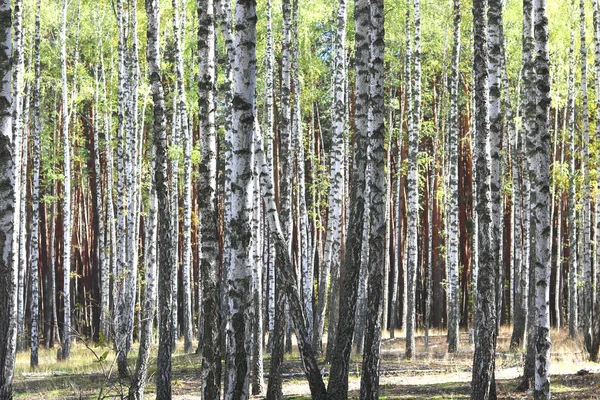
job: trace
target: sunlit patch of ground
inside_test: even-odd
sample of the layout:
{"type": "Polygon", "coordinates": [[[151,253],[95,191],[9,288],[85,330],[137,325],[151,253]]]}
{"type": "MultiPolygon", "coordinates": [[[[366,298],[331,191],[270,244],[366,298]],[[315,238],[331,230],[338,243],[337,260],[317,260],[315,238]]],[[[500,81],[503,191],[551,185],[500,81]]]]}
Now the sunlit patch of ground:
{"type": "MultiPolygon", "coordinates": [[[[447,355],[445,332],[432,331],[430,335],[429,348],[425,347],[423,333],[418,333],[416,358],[409,361],[404,359],[405,343],[403,333],[397,331],[395,339],[384,338],[382,346],[381,379],[381,399],[468,399],[471,377],[472,350],[467,333],[461,333],[461,350],[455,355],[447,355]]],[[[128,381],[119,379],[116,372],[115,353],[108,347],[86,345],[80,342],[73,346],[72,358],[68,361],[56,362],[56,349],[40,349],[40,367],[35,371],[29,370],[29,353],[18,354],[15,380],[15,399],[81,399],[117,398],[127,393],[128,381]]],[[[587,362],[582,341],[569,339],[565,330],[552,332],[552,390],[554,399],[600,399],[600,365],[587,362]],[[586,369],[590,374],[576,375],[581,369],[586,369]]],[[[509,352],[510,329],[502,328],[499,338],[496,363],[499,399],[532,399],[531,393],[519,393],[514,390],[520,382],[519,377],[522,372],[522,354],[509,352]]],[[[183,354],[181,343],[173,357],[173,398],[184,400],[199,399],[200,375],[199,367],[201,360],[197,354],[183,354]]],[[[294,352],[286,356],[284,367],[284,395],[290,399],[310,399],[310,391],[302,373],[299,355],[294,347],[294,352]]],[[[361,354],[353,353],[351,362],[349,382],[350,398],[359,398],[361,354]]],[[[146,391],[148,400],[154,398],[154,375],[157,349],[153,348],[150,364],[150,381],[146,391]]],[[[129,358],[130,367],[134,368],[136,356],[134,351],[129,358]]],[[[330,366],[322,361],[322,371],[327,372],[330,366]]],[[[269,367],[269,356],[265,360],[265,372],[269,367]]]]}

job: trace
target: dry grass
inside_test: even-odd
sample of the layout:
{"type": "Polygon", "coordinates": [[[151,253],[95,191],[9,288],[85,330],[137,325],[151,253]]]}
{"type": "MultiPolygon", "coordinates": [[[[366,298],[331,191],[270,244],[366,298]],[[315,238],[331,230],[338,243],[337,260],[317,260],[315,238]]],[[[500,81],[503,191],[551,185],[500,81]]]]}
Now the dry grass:
{"type": "MultiPolygon", "coordinates": [[[[404,360],[405,338],[403,332],[396,332],[395,339],[390,339],[387,331],[382,342],[381,383],[383,399],[460,399],[469,397],[469,384],[471,379],[472,347],[469,343],[468,333],[462,331],[460,339],[461,350],[456,354],[447,354],[446,349],[446,332],[434,330],[430,332],[430,347],[425,347],[423,332],[417,332],[417,350],[415,360],[404,360]]],[[[18,354],[15,381],[15,399],[97,399],[100,391],[115,398],[126,392],[128,382],[119,380],[116,375],[115,354],[109,347],[86,348],[81,342],[73,346],[71,360],[56,362],[56,350],[40,349],[40,367],[35,371],[29,370],[29,353],[18,354]],[[106,353],[105,361],[97,360],[106,353]]],[[[553,342],[551,371],[553,375],[552,387],[555,399],[589,399],[600,398],[599,376],[600,366],[588,362],[582,339],[570,339],[566,330],[552,330],[551,337],[553,342]],[[576,372],[584,368],[589,369],[593,374],[579,377],[576,372]]],[[[522,354],[509,352],[511,328],[503,327],[498,338],[497,375],[500,397],[504,399],[527,399],[526,394],[514,392],[522,367],[522,354]]],[[[194,354],[182,354],[180,343],[173,359],[173,385],[174,399],[199,399],[199,375],[200,357],[194,354]]],[[[303,377],[299,355],[295,346],[293,353],[285,357],[284,372],[299,374],[295,377],[286,379],[283,389],[288,399],[309,399],[310,395],[307,383],[303,377]]],[[[357,398],[360,384],[360,367],[362,356],[354,351],[351,359],[350,398],[357,398]]],[[[152,377],[157,349],[153,349],[150,365],[151,380],[147,388],[147,398],[153,399],[154,384],[152,377]]],[[[136,351],[130,355],[130,366],[135,366],[136,351]]],[[[269,361],[268,355],[265,359],[265,368],[268,372],[269,361]]],[[[323,363],[323,368],[327,371],[329,366],[323,363]]]]}

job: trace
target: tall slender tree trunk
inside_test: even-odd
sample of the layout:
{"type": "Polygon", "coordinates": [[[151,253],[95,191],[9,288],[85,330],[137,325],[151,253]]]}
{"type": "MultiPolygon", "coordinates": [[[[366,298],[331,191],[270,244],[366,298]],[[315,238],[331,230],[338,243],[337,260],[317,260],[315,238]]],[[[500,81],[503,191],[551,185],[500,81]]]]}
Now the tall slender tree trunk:
{"type": "Polygon", "coordinates": [[[421,72],[420,67],[420,34],[421,30],[420,17],[420,0],[414,0],[414,24],[415,28],[414,39],[414,48],[412,56],[413,73],[411,77],[412,87],[412,123],[409,132],[408,155],[408,178],[407,182],[408,188],[407,198],[408,202],[408,229],[407,234],[408,238],[407,269],[407,300],[406,305],[407,309],[406,326],[406,358],[411,359],[415,356],[416,348],[415,340],[416,306],[415,300],[416,292],[416,284],[418,257],[418,208],[419,200],[418,167],[417,163],[420,127],[421,72]]]}
{"type": "Polygon", "coordinates": [[[71,147],[69,137],[70,114],[68,97],[67,76],[67,55],[66,51],[67,29],[67,17],[68,1],[64,0],[62,12],[62,25],[60,38],[61,52],[62,104],[62,117],[61,121],[62,125],[63,163],[63,173],[64,177],[63,186],[63,203],[62,207],[63,221],[63,302],[64,317],[63,328],[62,359],[68,359],[70,356],[71,340],[71,313],[70,290],[71,260],[71,186],[70,177],[71,173],[70,156],[71,147]]]}
{"type": "MultiPolygon", "coordinates": [[[[288,253],[292,253],[291,245],[292,241],[292,169],[293,151],[292,147],[290,95],[291,91],[291,7],[290,0],[282,0],[282,17],[283,21],[281,75],[281,111],[279,115],[279,163],[280,167],[279,184],[279,207],[284,238],[288,244],[288,253]]],[[[281,369],[284,354],[285,318],[286,313],[285,292],[279,272],[275,267],[275,316],[272,346],[270,372],[267,393],[267,400],[273,400],[281,397],[282,390],[281,369]]]]}
{"type": "Polygon", "coordinates": [[[551,102],[548,45],[548,22],[546,10],[546,0],[534,0],[534,33],[536,49],[535,65],[537,76],[536,84],[537,90],[537,102],[536,117],[537,133],[534,144],[529,153],[532,166],[534,181],[532,185],[532,218],[535,223],[531,225],[535,230],[533,235],[536,239],[535,244],[532,248],[535,252],[531,257],[535,264],[536,307],[537,323],[535,381],[534,400],[550,400],[550,380],[549,376],[550,358],[550,306],[549,302],[551,262],[550,239],[550,218],[548,206],[550,199],[550,159],[551,139],[548,127],[549,111],[551,102]]]}
{"type": "Polygon", "coordinates": [[[382,320],[385,311],[383,307],[385,258],[386,254],[385,242],[387,231],[387,197],[385,162],[384,87],[384,55],[385,51],[384,32],[384,0],[371,0],[370,9],[371,22],[370,29],[370,87],[369,124],[368,128],[370,151],[370,199],[369,203],[370,213],[368,269],[369,275],[367,316],[362,366],[361,387],[361,399],[379,399],[379,372],[382,320]]]}
{"type": "MultiPolygon", "coordinates": [[[[593,315],[593,333],[590,357],[592,361],[598,361],[598,354],[600,350],[600,280],[600,254],[597,252],[600,239],[600,197],[596,196],[595,219],[596,223],[595,232],[595,243],[596,257],[595,261],[596,271],[596,277],[595,281],[596,285],[595,300],[593,315]]],[[[595,58],[594,56],[595,78],[596,106],[596,121],[600,121],[600,8],[597,0],[593,0],[593,20],[594,38],[595,58]]],[[[600,124],[596,123],[596,143],[600,142],[600,124]]],[[[600,188],[600,180],[596,183],[600,188]]],[[[599,172],[600,172],[600,167],[597,167],[599,172]]]]}
{"type": "Polygon", "coordinates": [[[11,11],[11,1],[0,1],[0,41],[3,45],[0,51],[0,154],[0,180],[5,183],[1,185],[0,206],[0,285],[3,289],[0,293],[0,319],[4,323],[0,324],[0,399],[5,400],[12,399],[12,383],[14,371],[16,346],[17,268],[13,260],[13,244],[16,202],[16,174],[17,168],[14,157],[16,150],[14,144],[11,122],[12,97],[11,92],[12,48],[11,30],[12,26],[11,11]]]}
{"type": "Polygon", "coordinates": [[[450,120],[448,145],[449,149],[449,182],[448,227],[448,268],[450,300],[448,306],[448,353],[455,353],[459,346],[459,322],[460,318],[459,303],[459,239],[458,200],[459,196],[458,185],[459,176],[458,165],[458,159],[459,145],[458,141],[459,131],[459,114],[458,103],[460,44],[460,33],[461,19],[460,12],[461,4],[460,0],[454,0],[454,41],[452,53],[452,67],[450,89],[450,120]]]}
{"type": "Polygon", "coordinates": [[[255,117],[254,113],[256,77],[256,23],[255,0],[240,0],[236,5],[234,23],[236,28],[234,45],[233,82],[233,113],[231,136],[226,138],[230,158],[226,163],[230,176],[226,184],[226,192],[229,197],[226,206],[230,207],[225,223],[229,228],[224,232],[231,237],[225,241],[231,244],[230,256],[227,262],[229,286],[227,292],[230,320],[226,331],[228,348],[226,362],[227,384],[224,399],[247,399],[249,395],[250,359],[250,350],[246,336],[251,335],[251,302],[252,270],[251,247],[253,243],[251,225],[253,201],[252,194],[252,137],[254,133],[255,117]]]}
{"type": "Polygon", "coordinates": [[[40,229],[39,222],[40,194],[39,196],[40,174],[40,141],[41,129],[40,106],[40,82],[41,74],[40,51],[40,8],[41,0],[37,0],[36,5],[34,57],[34,62],[35,76],[33,90],[33,128],[34,132],[33,139],[33,169],[32,192],[32,217],[30,249],[30,262],[31,306],[31,342],[30,367],[33,369],[37,367],[39,363],[38,355],[39,341],[39,330],[38,326],[39,318],[39,238],[39,233],[40,229]]]}
{"type": "Polygon", "coordinates": [[[591,350],[592,299],[592,285],[593,281],[592,268],[592,253],[593,251],[591,237],[591,213],[590,162],[589,147],[590,143],[589,132],[588,80],[587,69],[587,44],[586,25],[585,4],[584,0],[580,0],[580,46],[582,109],[583,126],[582,151],[583,149],[581,168],[583,178],[582,213],[581,217],[582,223],[582,236],[583,255],[581,253],[583,289],[583,302],[582,307],[583,313],[580,317],[584,334],[586,349],[591,350]]]}
{"type": "Polygon", "coordinates": [[[523,299],[527,312],[526,324],[527,340],[527,349],[521,388],[528,388],[530,383],[534,379],[535,359],[536,352],[535,347],[537,331],[536,326],[537,321],[535,311],[535,268],[533,248],[536,238],[534,232],[532,186],[535,179],[530,158],[530,149],[535,145],[532,141],[536,131],[536,80],[534,26],[534,10],[532,1],[528,0],[523,5],[523,64],[524,114],[523,151],[525,190],[524,210],[525,214],[525,236],[524,240],[526,248],[524,259],[525,263],[522,273],[522,281],[528,282],[522,292],[528,295],[523,299]]]}
{"type": "MultiPolygon", "coordinates": [[[[327,229],[324,250],[324,259],[321,265],[319,280],[317,309],[313,342],[316,349],[321,349],[327,304],[332,310],[334,301],[333,296],[334,290],[338,285],[340,265],[339,251],[341,243],[342,221],[342,197],[344,182],[343,163],[343,151],[346,128],[346,115],[347,111],[345,87],[346,73],[346,59],[345,48],[346,44],[347,6],[347,0],[338,0],[335,45],[335,58],[333,115],[334,119],[329,165],[330,187],[328,195],[328,212],[327,229]]],[[[335,329],[334,323],[330,318],[329,323],[328,342],[335,339],[335,334],[331,334],[335,329]]]]}
{"type": "Polygon", "coordinates": [[[158,279],[161,284],[159,288],[159,343],[157,363],[157,379],[156,388],[157,398],[171,400],[171,380],[172,326],[172,281],[174,277],[172,273],[171,260],[171,215],[167,184],[167,146],[164,97],[162,82],[162,73],[160,67],[160,47],[159,4],[157,0],[146,0],[146,12],[149,16],[147,30],[147,59],[153,99],[153,124],[152,131],[154,148],[156,153],[155,158],[154,183],[155,181],[159,213],[158,220],[158,241],[159,245],[158,258],[158,279]]]}
{"type": "Polygon", "coordinates": [[[368,0],[355,0],[354,5],[355,27],[356,98],[355,103],[354,134],[354,155],[352,181],[352,188],[350,194],[350,213],[349,217],[343,268],[344,272],[341,289],[339,318],[334,353],[331,357],[331,365],[330,378],[328,384],[328,396],[329,400],[346,399],[348,395],[348,378],[349,362],[355,325],[357,291],[360,272],[363,228],[365,208],[365,188],[368,138],[366,134],[368,130],[368,119],[370,84],[369,66],[370,60],[370,8],[368,0]]]}
{"type": "Polygon", "coordinates": [[[297,335],[299,351],[302,359],[302,365],[309,384],[312,398],[316,400],[325,400],[327,396],[326,390],[316,358],[314,349],[311,342],[312,338],[308,335],[307,324],[299,292],[299,284],[293,266],[288,244],[285,241],[281,227],[279,215],[275,200],[273,169],[263,149],[263,141],[259,126],[255,123],[255,132],[257,139],[255,143],[255,160],[261,168],[260,178],[261,194],[265,204],[266,215],[270,228],[270,232],[277,255],[277,267],[283,279],[284,289],[290,302],[290,315],[297,335]]]}
{"type": "Polygon", "coordinates": [[[497,273],[496,288],[497,327],[501,322],[503,289],[504,285],[503,279],[504,273],[502,260],[503,248],[504,215],[503,208],[502,170],[501,159],[503,113],[501,107],[501,72],[503,37],[503,18],[502,9],[503,5],[501,1],[490,0],[488,9],[489,71],[489,97],[490,140],[492,163],[491,180],[492,213],[493,235],[491,239],[494,248],[497,273]]]}
{"type": "Polygon", "coordinates": [[[213,0],[198,0],[198,28],[199,102],[201,153],[200,170],[198,186],[199,191],[200,255],[200,272],[202,283],[202,326],[203,337],[199,344],[202,348],[202,397],[208,400],[220,397],[221,375],[221,360],[220,347],[212,344],[220,342],[220,333],[219,266],[218,262],[219,242],[218,220],[216,199],[217,189],[217,151],[215,125],[215,88],[216,82],[215,25],[214,4],[213,0]]]}
{"type": "Polygon", "coordinates": [[[491,174],[492,170],[492,160],[490,150],[489,94],[488,77],[488,34],[486,12],[488,0],[474,0],[473,5],[474,35],[474,59],[473,63],[474,77],[475,108],[474,121],[477,133],[476,140],[477,162],[476,166],[477,176],[477,209],[478,231],[478,275],[477,284],[478,302],[476,306],[476,339],[471,388],[471,400],[486,400],[490,398],[495,398],[495,381],[494,377],[495,361],[496,325],[496,300],[497,254],[492,239],[493,235],[491,174]]]}
{"type": "Polygon", "coordinates": [[[185,7],[186,1],[173,0],[173,25],[175,40],[175,72],[177,83],[177,109],[180,134],[183,140],[183,163],[184,167],[183,176],[183,224],[182,281],[182,302],[183,318],[182,325],[184,340],[184,352],[191,351],[193,334],[192,329],[191,279],[190,275],[191,261],[191,192],[192,170],[191,162],[192,138],[188,123],[184,73],[183,47],[184,37],[182,23],[185,18],[185,7]]]}
{"type": "Polygon", "coordinates": [[[26,274],[27,265],[21,261],[25,258],[21,251],[26,247],[22,240],[26,235],[23,224],[23,201],[27,194],[22,192],[23,167],[27,160],[23,153],[25,148],[22,143],[26,142],[23,127],[23,87],[24,65],[24,39],[22,9],[22,0],[15,0],[13,10],[13,28],[14,32],[13,43],[13,73],[12,88],[13,92],[12,115],[12,131],[16,151],[15,156],[15,164],[18,168],[16,178],[17,203],[15,211],[18,218],[15,228],[15,247],[13,255],[18,271],[17,328],[17,353],[25,348],[25,330],[26,274]]]}
{"type": "MultiPolygon", "coordinates": [[[[152,162],[149,179],[150,179],[149,202],[147,218],[145,225],[145,236],[144,240],[145,246],[145,274],[144,279],[146,283],[144,294],[144,298],[139,300],[142,304],[142,311],[141,316],[142,320],[139,341],[139,346],[137,362],[135,371],[133,375],[129,389],[129,400],[143,400],[149,363],[156,298],[156,283],[157,239],[157,230],[158,210],[155,177],[156,163],[152,162]]],[[[149,25],[153,25],[158,26],[158,11],[151,2],[155,0],[148,0],[146,7],[146,12],[148,17],[149,25]]],[[[153,143],[152,148],[152,158],[155,159],[156,152],[153,143]]],[[[153,140],[152,135],[148,139],[153,140]]]]}

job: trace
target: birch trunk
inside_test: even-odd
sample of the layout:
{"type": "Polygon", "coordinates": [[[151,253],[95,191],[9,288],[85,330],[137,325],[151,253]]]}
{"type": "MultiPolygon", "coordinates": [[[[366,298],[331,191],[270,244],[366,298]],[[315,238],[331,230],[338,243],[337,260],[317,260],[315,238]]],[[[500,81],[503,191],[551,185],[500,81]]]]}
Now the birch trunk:
{"type": "Polygon", "coordinates": [[[202,301],[203,337],[199,346],[202,346],[202,398],[208,400],[220,397],[221,374],[221,355],[218,347],[211,344],[220,342],[219,266],[218,262],[219,244],[218,219],[216,202],[217,186],[217,151],[215,125],[215,87],[216,83],[215,46],[215,21],[213,0],[198,0],[198,52],[199,74],[199,110],[200,120],[201,156],[198,187],[199,191],[200,257],[200,264],[203,296],[202,301]],[[204,347],[204,343],[210,344],[204,347]]]}
{"type": "MultiPolygon", "coordinates": [[[[346,96],[345,92],[346,58],[345,54],[347,15],[347,0],[338,0],[335,46],[334,98],[332,114],[335,118],[332,133],[332,146],[330,152],[329,168],[330,186],[328,197],[328,214],[326,238],[324,249],[324,258],[321,268],[319,278],[317,311],[315,321],[315,328],[313,338],[313,345],[318,349],[322,348],[322,339],[327,305],[332,306],[332,298],[328,290],[331,282],[331,286],[337,285],[336,281],[339,273],[340,258],[338,254],[340,249],[342,225],[341,225],[343,189],[344,184],[343,163],[343,151],[345,134],[346,96]]],[[[330,321],[329,329],[333,328],[330,321]]],[[[333,340],[333,335],[327,338],[333,340]]]]}
{"type": "Polygon", "coordinates": [[[12,84],[13,86],[12,131],[16,151],[15,156],[15,164],[18,168],[16,178],[17,203],[15,210],[16,214],[19,218],[15,228],[15,247],[13,255],[18,271],[17,330],[17,353],[25,348],[25,333],[24,329],[25,323],[25,298],[26,263],[22,262],[24,258],[22,252],[25,248],[24,239],[25,235],[23,223],[23,198],[27,196],[22,191],[22,169],[27,160],[23,156],[24,147],[23,122],[23,87],[24,65],[24,39],[22,13],[22,0],[15,0],[13,10],[13,28],[14,32],[13,45],[13,56],[14,63],[12,84]]]}
{"type": "Polygon", "coordinates": [[[522,273],[523,280],[527,282],[527,289],[522,291],[528,295],[524,302],[527,309],[527,320],[526,324],[527,334],[527,349],[523,377],[522,387],[527,387],[534,378],[535,361],[536,326],[537,320],[535,310],[535,275],[534,248],[535,242],[533,212],[533,185],[535,179],[530,160],[530,151],[535,145],[532,141],[536,131],[536,76],[534,30],[534,10],[532,1],[528,0],[523,7],[524,22],[523,45],[524,93],[525,100],[524,107],[524,156],[525,164],[523,168],[525,172],[525,199],[524,203],[526,232],[525,237],[526,250],[524,259],[526,263],[522,273]]]}
{"type": "Polygon", "coordinates": [[[503,24],[502,5],[501,1],[490,0],[487,16],[489,28],[488,32],[489,66],[489,98],[490,140],[492,164],[491,175],[492,222],[493,230],[492,242],[497,271],[496,294],[497,326],[499,327],[501,321],[503,289],[503,266],[502,262],[503,244],[503,200],[501,156],[503,113],[501,107],[501,72],[503,37],[503,24]]]}
{"type": "Polygon", "coordinates": [[[386,255],[385,243],[387,234],[387,197],[385,162],[384,89],[384,55],[385,51],[384,32],[384,0],[371,0],[370,9],[371,24],[370,29],[370,89],[369,122],[368,132],[369,136],[370,158],[369,162],[371,175],[370,180],[369,201],[370,215],[368,267],[369,275],[368,298],[368,306],[362,366],[361,389],[361,399],[379,399],[379,372],[382,320],[382,313],[386,311],[383,307],[385,259],[386,255]]]}
{"type": "Polygon", "coordinates": [[[551,140],[548,125],[548,115],[551,102],[548,45],[548,21],[546,11],[546,0],[534,0],[534,34],[536,46],[536,53],[535,64],[537,76],[536,84],[537,90],[537,102],[536,117],[537,133],[534,144],[529,153],[532,166],[534,181],[532,185],[532,226],[535,230],[533,235],[536,239],[531,258],[535,263],[535,274],[537,329],[536,348],[535,381],[534,400],[545,400],[550,399],[550,380],[549,376],[550,358],[550,312],[549,297],[551,262],[550,237],[550,218],[548,206],[550,199],[550,158],[551,140]]]}
{"type": "Polygon", "coordinates": [[[40,51],[40,8],[41,0],[37,0],[36,5],[35,30],[34,61],[35,77],[33,91],[33,128],[34,132],[33,139],[33,169],[32,192],[32,218],[30,246],[30,271],[31,275],[30,279],[31,289],[31,343],[30,366],[33,370],[38,367],[39,330],[38,326],[39,318],[39,250],[39,215],[40,197],[39,193],[40,177],[40,141],[41,129],[40,106],[40,80],[41,74],[40,51]]]}
{"type": "Polygon", "coordinates": [[[335,351],[331,358],[330,378],[328,384],[328,396],[330,400],[346,399],[348,395],[348,378],[349,362],[355,323],[357,292],[360,272],[363,228],[365,207],[365,187],[368,138],[366,134],[368,130],[368,118],[370,83],[369,69],[370,57],[370,8],[368,0],[354,0],[355,29],[356,100],[355,104],[354,135],[354,156],[352,180],[352,188],[350,194],[350,209],[343,269],[344,277],[341,285],[339,319],[335,341],[335,351]]]}
{"type": "Polygon", "coordinates": [[[184,352],[190,352],[192,345],[192,315],[191,292],[191,279],[190,275],[191,261],[191,191],[192,169],[191,162],[192,140],[188,122],[184,74],[184,64],[182,47],[185,38],[182,30],[181,21],[185,19],[186,1],[173,0],[173,25],[176,49],[175,54],[175,74],[177,82],[177,107],[179,126],[179,131],[183,139],[183,162],[184,166],[183,177],[183,224],[182,281],[182,300],[183,318],[182,325],[184,340],[184,352]]]}
{"type": "Polygon", "coordinates": [[[11,399],[13,395],[12,390],[12,384],[15,362],[16,343],[17,275],[17,269],[13,259],[13,243],[16,205],[17,199],[16,181],[17,169],[14,159],[16,151],[11,124],[12,97],[11,92],[12,46],[11,29],[12,25],[10,1],[1,1],[0,6],[0,41],[3,45],[0,54],[0,72],[1,76],[0,85],[0,139],[0,180],[4,183],[1,185],[0,206],[0,286],[4,288],[0,293],[0,321],[4,321],[0,326],[0,399],[11,399]]]}
{"type": "MultiPolygon", "coordinates": [[[[274,83],[274,66],[275,62],[274,58],[272,25],[272,19],[271,0],[267,0],[266,9],[267,29],[266,52],[266,105],[267,111],[266,161],[271,169],[273,168],[273,158],[274,122],[274,107],[273,103],[274,83]]],[[[267,267],[268,281],[268,321],[269,341],[267,347],[271,349],[274,335],[275,315],[275,251],[272,239],[269,235],[268,240],[268,263],[267,267]]]]}
{"type": "Polygon", "coordinates": [[[415,303],[418,256],[418,208],[419,200],[418,167],[417,163],[420,125],[420,89],[421,85],[420,56],[420,0],[414,0],[414,47],[412,55],[413,72],[411,77],[412,89],[412,121],[409,133],[408,154],[407,204],[408,208],[408,227],[407,234],[408,238],[407,267],[407,290],[406,352],[405,357],[411,360],[415,355],[415,339],[416,307],[415,303]]]}
{"type": "MultiPolygon", "coordinates": [[[[595,243],[596,257],[595,261],[596,271],[596,290],[594,294],[595,300],[593,315],[593,329],[592,346],[590,354],[590,358],[594,361],[598,361],[598,355],[600,348],[600,278],[600,255],[598,252],[598,243],[600,243],[600,197],[596,196],[595,219],[596,223],[595,234],[595,243]]],[[[596,107],[596,121],[600,121],[600,9],[598,4],[598,0],[593,0],[593,17],[594,39],[595,59],[594,57],[595,77],[596,107]]],[[[596,123],[596,143],[600,142],[600,124],[596,123]]],[[[600,187],[600,180],[597,180],[597,186],[600,187]]],[[[600,166],[598,166],[596,171],[600,172],[600,166]]]]}
{"type": "Polygon", "coordinates": [[[64,0],[62,12],[62,25],[60,38],[61,52],[62,101],[62,116],[63,172],[64,177],[63,188],[63,278],[64,282],[63,287],[63,308],[64,312],[63,331],[62,356],[64,360],[69,359],[70,355],[71,341],[71,314],[70,291],[71,259],[71,191],[70,174],[71,176],[70,155],[71,147],[69,137],[69,122],[70,118],[67,82],[67,55],[66,51],[67,29],[67,17],[68,1],[64,0]]]}
{"type": "Polygon", "coordinates": [[[226,193],[230,196],[227,205],[231,208],[224,223],[229,227],[225,233],[231,237],[225,241],[231,244],[230,256],[227,262],[229,287],[227,289],[230,319],[227,325],[227,350],[226,365],[227,383],[224,400],[249,398],[250,348],[246,339],[251,333],[251,302],[252,270],[251,247],[253,243],[251,224],[253,203],[251,171],[253,162],[252,147],[255,119],[254,111],[256,79],[256,23],[255,0],[240,0],[236,5],[234,23],[236,28],[234,46],[233,81],[233,108],[231,136],[226,138],[230,152],[227,172],[230,176],[226,184],[226,193]]]}
{"type": "Polygon", "coordinates": [[[261,194],[265,204],[266,214],[270,229],[271,239],[273,240],[277,255],[277,267],[284,284],[282,284],[290,303],[290,313],[297,335],[299,351],[302,359],[302,365],[310,387],[312,398],[316,400],[324,400],[328,398],[319,367],[316,360],[315,351],[311,343],[312,338],[308,335],[306,318],[303,309],[299,290],[299,286],[293,266],[291,256],[289,252],[289,247],[284,238],[280,223],[280,219],[275,200],[273,169],[263,149],[263,141],[258,124],[255,124],[255,133],[257,137],[255,150],[255,160],[261,168],[260,176],[261,194]]]}
{"type": "Polygon", "coordinates": [[[146,12],[148,16],[147,35],[147,59],[153,99],[153,124],[152,131],[154,148],[156,152],[154,178],[159,213],[158,220],[158,243],[164,244],[159,246],[158,255],[158,279],[161,284],[158,291],[159,301],[159,343],[157,363],[157,379],[156,388],[157,398],[171,400],[171,365],[172,341],[172,284],[171,251],[171,214],[167,183],[167,146],[164,98],[160,65],[160,47],[159,4],[157,0],[146,0],[146,12]]]}
{"type": "Polygon", "coordinates": [[[583,286],[583,302],[582,307],[583,313],[580,317],[585,340],[585,345],[589,352],[591,348],[592,299],[592,257],[591,226],[591,215],[590,164],[589,145],[590,147],[589,127],[588,88],[587,63],[586,17],[584,0],[580,0],[580,46],[582,109],[583,128],[582,135],[583,133],[581,172],[583,179],[582,213],[581,217],[582,223],[582,238],[583,254],[581,254],[581,262],[583,286]]]}
{"type": "MultiPolygon", "coordinates": [[[[140,339],[136,368],[129,389],[129,400],[143,400],[147,377],[152,339],[152,331],[154,318],[156,297],[156,279],[157,241],[157,217],[158,211],[156,187],[154,180],[155,178],[156,164],[152,160],[150,171],[149,209],[145,226],[145,235],[144,242],[146,246],[144,257],[146,261],[144,267],[145,271],[144,276],[145,286],[141,317],[142,317],[139,341],[140,339]]],[[[158,10],[155,11],[153,4],[147,4],[146,9],[148,17],[149,25],[157,25],[158,10]]],[[[152,158],[155,159],[156,153],[154,146],[152,146],[152,158]]],[[[149,140],[153,139],[150,134],[149,140]]]]}
{"type": "Polygon", "coordinates": [[[478,275],[477,284],[478,302],[476,308],[476,342],[473,363],[473,368],[471,388],[471,400],[486,400],[490,398],[495,398],[495,382],[494,378],[496,331],[496,299],[497,255],[492,238],[494,226],[492,220],[492,193],[491,186],[492,160],[490,150],[490,126],[488,105],[489,101],[488,70],[488,33],[486,15],[487,0],[474,0],[473,5],[474,35],[474,59],[473,63],[475,107],[474,122],[476,127],[477,175],[477,209],[478,231],[478,275]]]}
{"type": "MultiPolygon", "coordinates": [[[[281,73],[281,112],[279,116],[279,163],[280,167],[279,184],[279,208],[281,216],[282,229],[284,237],[289,246],[288,251],[291,255],[292,221],[292,168],[293,152],[292,145],[290,96],[291,86],[291,9],[290,0],[282,0],[282,50],[281,73]]],[[[285,323],[286,309],[283,283],[277,268],[275,268],[275,316],[272,346],[270,372],[267,393],[267,399],[272,400],[280,397],[282,392],[281,370],[284,352],[285,323]]]]}
{"type": "Polygon", "coordinates": [[[459,134],[458,115],[459,66],[460,54],[460,33],[461,19],[460,12],[461,0],[454,0],[454,28],[453,35],[454,41],[452,53],[452,67],[450,89],[450,120],[448,145],[449,149],[449,183],[448,226],[448,268],[450,300],[448,307],[448,353],[454,353],[458,351],[459,343],[459,322],[460,318],[459,303],[459,240],[458,201],[459,195],[458,182],[459,178],[458,161],[459,144],[458,139],[459,134]]]}

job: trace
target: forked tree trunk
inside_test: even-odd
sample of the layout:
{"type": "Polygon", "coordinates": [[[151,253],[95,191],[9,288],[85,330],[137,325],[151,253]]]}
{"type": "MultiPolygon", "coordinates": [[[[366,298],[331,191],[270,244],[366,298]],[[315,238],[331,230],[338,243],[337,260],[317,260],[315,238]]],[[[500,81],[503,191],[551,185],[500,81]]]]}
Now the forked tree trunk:
{"type": "Polygon", "coordinates": [[[328,384],[328,399],[333,400],[339,400],[346,399],[348,395],[348,376],[350,356],[355,323],[357,292],[360,272],[363,228],[365,207],[365,185],[367,158],[367,141],[370,82],[369,70],[370,54],[370,9],[368,0],[355,0],[354,4],[355,26],[355,45],[356,91],[354,128],[354,155],[352,179],[352,187],[350,195],[350,211],[343,268],[344,274],[341,287],[339,316],[334,353],[331,357],[331,364],[330,377],[328,384]]]}

